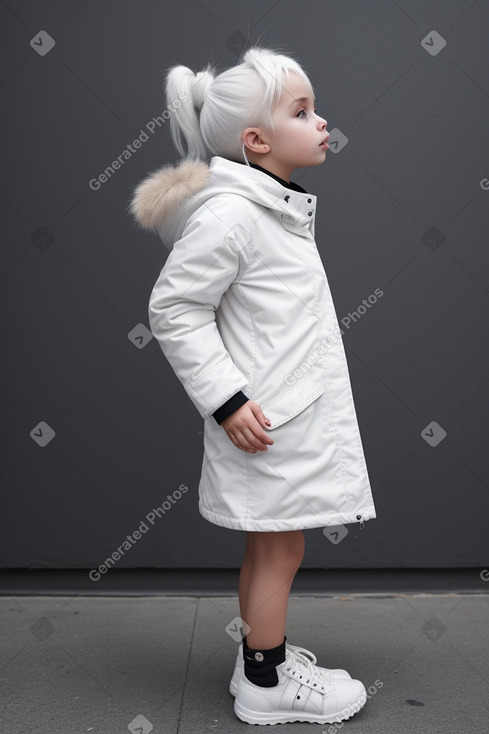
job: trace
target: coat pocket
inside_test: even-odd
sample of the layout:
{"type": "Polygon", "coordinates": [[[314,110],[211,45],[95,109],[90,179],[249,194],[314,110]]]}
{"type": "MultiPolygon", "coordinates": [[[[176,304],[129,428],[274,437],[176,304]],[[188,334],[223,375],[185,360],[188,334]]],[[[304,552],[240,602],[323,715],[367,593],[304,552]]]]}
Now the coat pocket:
{"type": "Polygon", "coordinates": [[[313,380],[306,380],[300,382],[266,402],[260,405],[265,416],[270,419],[272,425],[265,430],[272,430],[288,421],[297,415],[302,411],[322,394],[324,390],[318,383],[313,380]]]}

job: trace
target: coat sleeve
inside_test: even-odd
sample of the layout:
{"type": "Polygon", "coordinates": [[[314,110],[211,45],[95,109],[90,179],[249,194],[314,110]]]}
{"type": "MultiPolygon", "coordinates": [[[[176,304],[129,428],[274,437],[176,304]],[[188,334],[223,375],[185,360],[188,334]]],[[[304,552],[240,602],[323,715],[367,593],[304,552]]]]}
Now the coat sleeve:
{"type": "Polygon", "coordinates": [[[205,420],[230,398],[247,387],[248,379],[234,363],[221,338],[215,319],[215,312],[225,291],[235,282],[239,280],[251,239],[251,223],[243,208],[229,203],[234,197],[216,196],[191,215],[180,238],[175,244],[150,295],[148,315],[151,329],[162,350],[193,403],[205,420]]]}

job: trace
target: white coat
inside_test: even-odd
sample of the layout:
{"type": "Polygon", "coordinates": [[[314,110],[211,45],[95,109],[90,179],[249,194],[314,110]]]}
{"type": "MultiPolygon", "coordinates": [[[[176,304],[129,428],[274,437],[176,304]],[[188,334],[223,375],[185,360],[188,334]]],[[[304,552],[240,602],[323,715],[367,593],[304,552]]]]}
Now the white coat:
{"type": "Polygon", "coordinates": [[[264,172],[215,155],[209,165],[200,161],[187,161],[155,171],[136,188],[130,209],[140,225],[156,232],[171,251],[149,298],[149,319],[151,330],[204,422],[204,453],[199,490],[199,512],[209,521],[228,528],[250,531],[285,531],[365,521],[376,517],[355,409],[343,343],[327,278],[314,239],[316,196],[287,188],[264,172]],[[259,405],[271,422],[270,434],[274,441],[267,451],[251,454],[236,447],[212,414],[239,390],[259,405]]]}

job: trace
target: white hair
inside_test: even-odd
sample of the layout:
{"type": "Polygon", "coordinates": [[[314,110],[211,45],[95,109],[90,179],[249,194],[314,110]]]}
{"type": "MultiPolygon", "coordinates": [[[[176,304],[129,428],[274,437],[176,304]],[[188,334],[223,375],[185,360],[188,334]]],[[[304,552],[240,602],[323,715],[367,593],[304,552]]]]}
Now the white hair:
{"type": "Polygon", "coordinates": [[[244,151],[241,136],[246,127],[264,127],[274,132],[272,112],[280,97],[284,83],[284,77],[289,78],[289,70],[296,72],[304,80],[313,96],[314,92],[309,79],[298,63],[288,56],[256,46],[247,50],[239,64],[217,75],[211,65],[196,74],[186,66],[179,65],[169,68],[166,78],[166,91],[167,105],[172,111],[170,118],[170,132],[178,152],[187,159],[205,160],[215,154],[236,161],[243,161],[244,151]],[[177,98],[186,100],[178,107],[172,104],[177,98]]]}

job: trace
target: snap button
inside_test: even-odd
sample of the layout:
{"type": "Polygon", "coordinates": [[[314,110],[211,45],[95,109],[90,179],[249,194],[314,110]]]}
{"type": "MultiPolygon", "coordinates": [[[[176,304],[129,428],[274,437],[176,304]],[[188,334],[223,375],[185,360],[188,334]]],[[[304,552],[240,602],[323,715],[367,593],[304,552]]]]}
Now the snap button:
{"type": "Polygon", "coordinates": [[[255,655],[255,659],[260,662],[263,661],[264,657],[262,653],[260,652],[256,652],[255,655]]]}
{"type": "Polygon", "coordinates": [[[312,216],[313,212],[311,210],[309,213],[308,211],[308,216],[312,216]]]}
{"type": "Polygon", "coordinates": [[[287,203],[288,203],[290,196],[291,195],[286,195],[284,198],[284,199],[286,202],[287,203]]]}
{"type": "Polygon", "coordinates": [[[310,197],[307,201],[308,203],[312,203],[312,199],[310,197]]]}

